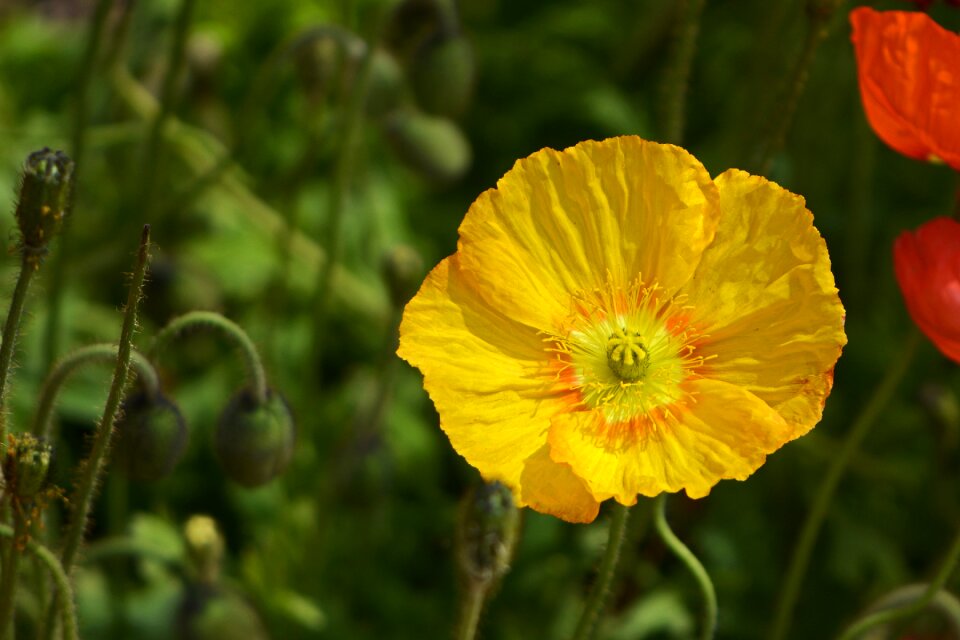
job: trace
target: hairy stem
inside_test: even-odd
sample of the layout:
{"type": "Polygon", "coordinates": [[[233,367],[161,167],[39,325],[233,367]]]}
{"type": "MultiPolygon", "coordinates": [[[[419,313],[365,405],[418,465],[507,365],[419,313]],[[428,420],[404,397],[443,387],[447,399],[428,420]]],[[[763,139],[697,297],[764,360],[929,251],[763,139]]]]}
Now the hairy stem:
{"type": "Polygon", "coordinates": [[[618,562],[625,535],[629,508],[614,502],[611,509],[612,515],[606,550],[596,580],[574,633],[573,640],[588,640],[594,637],[597,621],[605,606],[618,562]]]}

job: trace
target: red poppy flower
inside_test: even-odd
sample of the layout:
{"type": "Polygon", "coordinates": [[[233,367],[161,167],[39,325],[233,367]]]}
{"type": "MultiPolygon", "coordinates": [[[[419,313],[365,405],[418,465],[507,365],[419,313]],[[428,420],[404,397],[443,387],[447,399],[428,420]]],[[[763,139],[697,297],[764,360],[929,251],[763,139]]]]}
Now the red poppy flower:
{"type": "Polygon", "coordinates": [[[867,118],[877,135],[895,150],[909,157],[923,160],[942,161],[960,171],[960,36],[942,28],[924,13],[895,11],[878,12],[865,6],[851,12],[852,36],[857,59],[860,90],[867,118]]]}
{"type": "Polygon", "coordinates": [[[896,275],[910,315],[919,327],[948,358],[960,363],[960,223],[950,218],[939,217],[921,226],[915,233],[903,232],[894,243],[894,263],[896,275]]]}

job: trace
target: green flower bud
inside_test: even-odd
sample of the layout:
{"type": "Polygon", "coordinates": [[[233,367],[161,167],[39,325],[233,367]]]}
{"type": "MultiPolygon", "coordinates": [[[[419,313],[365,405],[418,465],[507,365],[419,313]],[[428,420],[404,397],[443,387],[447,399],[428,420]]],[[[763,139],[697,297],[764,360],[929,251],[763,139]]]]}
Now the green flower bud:
{"type": "Polygon", "coordinates": [[[39,254],[43,252],[49,242],[60,229],[70,203],[74,168],[74,162],[64,153],[46,148],[28,155],[23,170],[19,199],[15,214],[22,237],[22,243],[25,249],[39,254]]]}
{"type": "Polygon", "coordinates": [[[510,490],[498,481],[477,486],[468,493],[461,509],[457,545],[459,563],[467,578],[476,583],[489,583],[502,577],[509,570],[509,564],[516,543],[519,525],[519,513],[510,490]]]}
{"type": "Polygon", "coordinates": [[[215,585],[201,583],[188,585],[180,604],[177,619],[177,637],[186,640],[265,640],[269,637],[259,616],[253,607],[242,597],[231,590],[215,585]]]}
{"type": "Polygon", "coordinates": [[[221,415],[214,436],[214,448],[221,465],[229,477],[243,486],[252,488],[265,484],[281,473],[291,461],[295,438],[295,423],[288,404],[280,393],[268,389],[266,400],[260,404],[251,390],[243,389],[234,395],[221,415]]]}
{"type": "Polygon", "coordinates": [[[436,0],[403,0],[395,5],[387,21],[384,39],[388,47],[405,61],[421,46],[424,41],[440,31],[452,28],[455,23],[455,16],[447,3],[436,0]]]}
{"type": "Polygon", "coordinates": [[[403,101],[405,88],[404,83],[404,74],[399,64],[392,54],[382,49],[375,49],[371,54],[369,83],[366,96],[365,111],[372,118],[382,117],[398,108],[403,101]]]}
{"type": "Polygon", "coordinates": [[[384,256],[381,263],[381,271],[393,304],[398,308],[404,306],[417,291],[424,277],[424,266],[422,257],[411,247],[404,245],[397,245],[390,249],[384,256]]]}
{"type": "Polygon", "coordinates": [[[124,401],[121,418],[117,423],[117,431],[114,452],[114,459],[122,472],[130,479],[147,482],[159,480],[169,475],[186,451],[188,439],[188,429],[184,418],[177,406],[162,394],[152,398],[142,391],[131,395],[124,401]]]}
{"type": "Polygon", "coordinates": [[[7,493],[22,502],[29,502],[38,496],[45,486],[52,456],[52,446],[28,433],[9,435],[6,454],[3,459],[3,475],[7,484],[6,489],[7,493]]]}
{"type": "Polygon", "coordinates": [[[419,106],[426,112],[435,115],[454,117],[464,113],[472,95],[475,83],[475,61],[472,47],[468,40],[457,34],[452,35],[440,32],[423,43],[418,49],[412,61],[410,72],[410,81],[419,106]]]}
{"type": "Polygon", "coordinates": [[[404,163],[427,178],[439,182],[450,182],[462,176],[470,166],[472,153],[469,143],[456,124],[446,119],[428,116],[414,111],[401,110],[393,113],[385,122],[387,139],[393,150],[404,163]]]}

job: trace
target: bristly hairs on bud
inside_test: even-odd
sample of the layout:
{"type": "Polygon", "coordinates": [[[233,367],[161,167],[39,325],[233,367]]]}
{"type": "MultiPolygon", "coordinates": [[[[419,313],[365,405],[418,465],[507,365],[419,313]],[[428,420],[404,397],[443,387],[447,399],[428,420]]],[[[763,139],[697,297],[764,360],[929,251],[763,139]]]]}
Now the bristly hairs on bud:
{"type": "Polygon", "coordinates": [[[70,208],[73,188],[74,163],[65,153],[44,148],[29,155],[24,163],[15,215],[21,235],[21,248],[25,257],[29,256],[31,266],[36,269],[47,251],[48,244],[59,231],[70,208]]]}
{"type": "Polygon", "coordinates": [[[519,514],[512,493],[505,485],[495,481],[475,486],[468,493],[461,508],[457,544],[457,553],[460,566],[468,580],[490,584],[503,576],[508,570],[516,542],[519,524],[519,514]]]}

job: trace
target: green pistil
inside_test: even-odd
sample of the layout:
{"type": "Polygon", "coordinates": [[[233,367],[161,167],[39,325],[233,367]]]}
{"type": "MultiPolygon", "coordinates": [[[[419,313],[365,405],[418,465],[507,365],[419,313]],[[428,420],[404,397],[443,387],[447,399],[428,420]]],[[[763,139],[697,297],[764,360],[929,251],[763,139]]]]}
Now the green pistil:
{"type": "Polygon", "coordinates": [[[610,336],[607,343],[607,360],[610,370],[620,379],[627,382],[635,382],[643,377],[649,366],[648,352],[642,341],[641,333],[634,331],[629,332],[624,328],[618,328],[610,336]]]}

